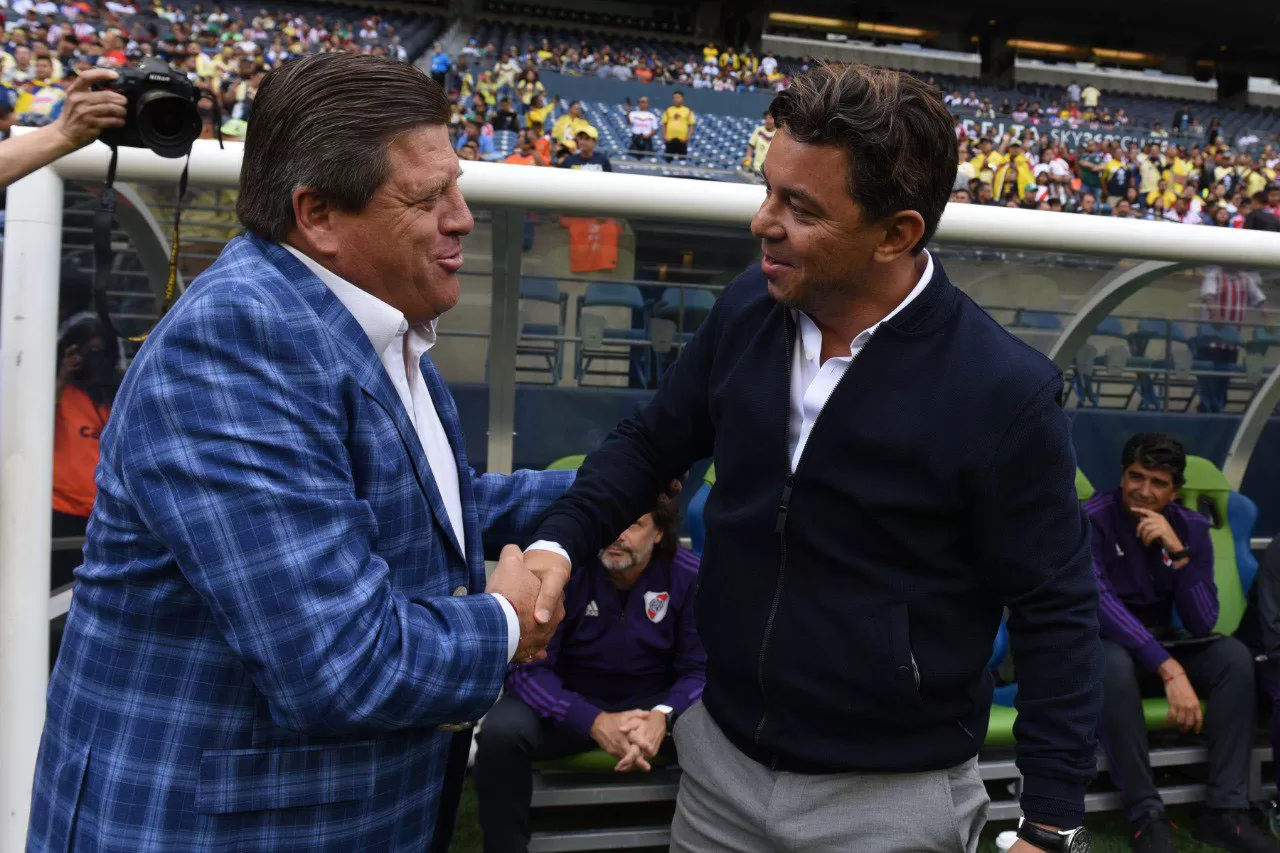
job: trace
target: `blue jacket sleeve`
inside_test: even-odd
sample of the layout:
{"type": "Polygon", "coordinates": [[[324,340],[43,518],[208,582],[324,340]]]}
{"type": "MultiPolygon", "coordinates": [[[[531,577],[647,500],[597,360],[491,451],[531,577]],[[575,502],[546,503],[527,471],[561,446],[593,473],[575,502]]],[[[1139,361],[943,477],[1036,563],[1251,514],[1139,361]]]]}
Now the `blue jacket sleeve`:
{"type": "Polygon", "coordinates": [[[1083,820],[1085,786],[1095,773],[1096,727],[1101,708],[1102,652],[1097,618],[1098,593],[1090,563],[1088,524],[1074,492],[1075,462],[1067,420],[1058,403],[1062,378],[1054,376],[1027,401],[1004,433],[976,491],[974,526],[979,560],[987,568],[989,583],[1010,612],[1007,623],[1019,679],[1015,731],[1017,765],[1025,780],[1020,804],[1026,819],[1051,825],[1076,826],[1083,820]]]}
{"type": "Polygon", "coordinates": [[[347,448],[349,398],[312,353],[316,345],[265,306],[230,288],[221,293],[203,292],[146,344],[156,349],[134,386],[131,417],[120,418],[127,488],[145,525],[174,556],[183,574],[210,610],[224,638],[266,700],[273,718],[282,726],[319,735],[371,732],[476,719],[495,702],[507,667],[507,630],[502,608],[492,596],[416,597],[393,591],[387,564],[375,550],[377,526],[369,504],[357,496],[347,448]]]}
{"type": "Polygon", "coordinates": [[[535,526],[551,504],[574,482],[576,471],[543,471],[521,470],[509,475],[487,474],[473,478],[473,488],[480,520],[481,534],[486,560],[497,560],[503,547],[514,542],[523,548],[531,543],[535,526]]]}

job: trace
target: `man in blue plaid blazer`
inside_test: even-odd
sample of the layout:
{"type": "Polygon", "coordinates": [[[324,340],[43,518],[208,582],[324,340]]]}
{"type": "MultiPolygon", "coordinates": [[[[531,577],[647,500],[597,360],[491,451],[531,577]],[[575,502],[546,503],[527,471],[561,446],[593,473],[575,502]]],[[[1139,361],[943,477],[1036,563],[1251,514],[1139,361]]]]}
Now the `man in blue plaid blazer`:
{"type": "Polygon", "coordinates": [[[452,733],[483,715],[497,699],[509,662],[539,658],[556,621],[534,621],[538,582],[512,547],[486,583],[484,561],[507,543],[527,540],[537,517],[567,486],[572,475],[559,472],[472,476],[454,402],[428,356],[436,318],[459,299],[460,238],[472,228],[445,128],[449,107],[438,87],[407,63],[332,53],[298,60],[270,74],[259,91],[245,152],[238,212],[250,234],[234,239],[151,334],[126,377],[100,447],[99,490],[60,655],[49,689],[47,719],[38,761],[28,843],[31,850],[182,851],[418,851],[447,848],[469,737],[452,733]]]}

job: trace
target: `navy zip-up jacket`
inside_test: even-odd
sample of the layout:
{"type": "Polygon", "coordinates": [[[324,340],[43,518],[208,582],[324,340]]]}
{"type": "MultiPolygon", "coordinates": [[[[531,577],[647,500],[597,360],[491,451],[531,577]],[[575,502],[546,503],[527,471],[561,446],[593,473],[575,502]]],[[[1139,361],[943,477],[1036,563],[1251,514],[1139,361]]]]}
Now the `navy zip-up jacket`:
{"type": "Polygon", "coordinates": [[[1005,605],[1019,676],[1016,760],[1025,780],[1021,803],[1028,820],[1069,827],[1082,822],[1084,787],[1094,774],[1095,729],[1101,702],[1097,590],[1090,563],[1088,527],[1074,492],[1075,459],[1061,402],[1062,376],[1051,362],[1004,330],[949,281],[936,257],[934,276],[922,294],[878,330],[855,359],[818,418],[794,472],[787,452],[791,350],[797,332],[788,310],[770,297],[760,268],[752,267],[730,285],[645,409],[620,425],[585,462],[573,487],[549,510],[534,538],[560,542],[579,566],[647,509],[661,488],[697,460],[713,454],[718,478],[706,504],[707,541],[699,580],[698,627],[708,656],[704,705],[737,748],[769,767],[797,772],[922,771],[952,767],[974,756],[985,738],[993,683],[985,668],[1005,605]]]}

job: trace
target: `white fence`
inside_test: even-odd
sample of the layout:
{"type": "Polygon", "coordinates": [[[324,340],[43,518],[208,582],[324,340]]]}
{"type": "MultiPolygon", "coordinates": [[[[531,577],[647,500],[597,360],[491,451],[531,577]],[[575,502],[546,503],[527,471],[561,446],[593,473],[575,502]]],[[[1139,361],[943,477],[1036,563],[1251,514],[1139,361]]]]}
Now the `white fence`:
{"type": "MultiPolygon", "coordinates": [[[[64,181],[101,182],[109,160],[106,147],[96,143],[15,184],[8,192],[0,326],[0,822],[0,850],[19,850],[24,846],[35,757],[43,721],[48,655],[50,512],[47,496],[51,494],[55,359],[64,181]]],[[[489,469],[508,470],[511,462],[521,218],[524,209],[747,226],[764,196],[762,187],[727,183],[691,183],[677,179],[521,167],[465,162],[462,191],[473,208],[494,208],[494,268],[490,354],[489,469]]],[[[1237,264],[1252,267],[1280,267],[1280,235],[969,205],[951,205],[944,216],[937,238],[956,243],[1193,263],[1237,264]]],[[[242,148],[197,141],[191,163],[192,184],[237,187],[242,148]]],[[[1232,448],[1238,486],[1252,446],[1280,396],[1277,370],[1256,396],[1232,448]]],[[[176,183],[183,164],[136,149],[121,150],[117,181],[176,183]]],[[[1093,328],[1117,295],[1111,291],[1085,306],[1101,316],[1077,317],[1073,327],[1093,328]]]]}

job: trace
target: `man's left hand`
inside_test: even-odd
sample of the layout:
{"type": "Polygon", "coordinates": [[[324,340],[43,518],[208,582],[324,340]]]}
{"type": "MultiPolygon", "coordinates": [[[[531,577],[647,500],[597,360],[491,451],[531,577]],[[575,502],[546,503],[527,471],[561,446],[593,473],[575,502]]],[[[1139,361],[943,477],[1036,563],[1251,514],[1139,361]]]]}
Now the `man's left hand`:
{"type": "Polygon", "coordinates": [[[1183,550],[1183,545],[1174,532],[1168,520],[1161,514],[1148,509],[1136,508],[1135,512],[1139,517],[1137,529],[1137,534],[1143,543],[1148,546],[1156,542],[1160,543],[1166,552],[1175,553],[1183,550]]]}
{"type": "Polygon", "coordinates": [[[667,716],[663,713],[655,711],[639,711],[631,720],[620,726],[619,730],[627,735],[630,741],[640,748],[644,757],[650,759],[656,755],[667,734],[667,716]]]}

